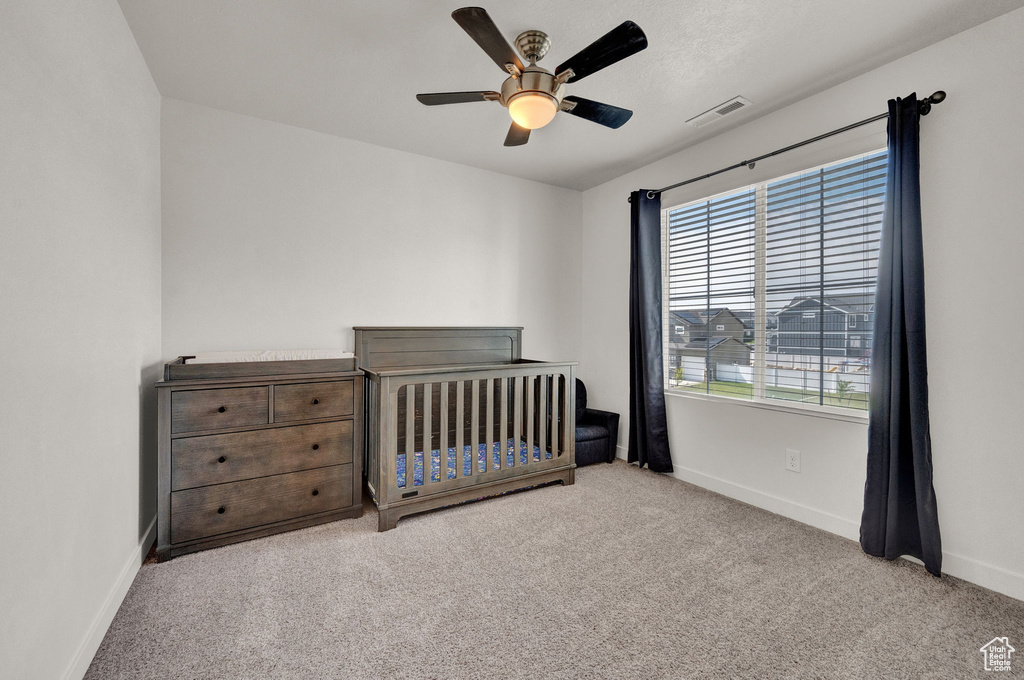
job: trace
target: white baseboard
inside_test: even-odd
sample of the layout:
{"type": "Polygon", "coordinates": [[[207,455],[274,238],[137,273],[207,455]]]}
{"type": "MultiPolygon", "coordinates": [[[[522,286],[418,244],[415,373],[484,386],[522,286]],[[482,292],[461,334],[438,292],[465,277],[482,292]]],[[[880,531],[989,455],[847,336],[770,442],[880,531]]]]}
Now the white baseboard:
{"type": "Polygon", "coordinates": [[[63,676],[64,680],[79,680],[83,678],[111,623],[122,603],[137,573],[156,538],[156,517],[154,516],[139,545],[128,557],[119,575],[94,619],[63,676]]]}
{"type": "MultiPolygon", "coordinates": [[[[859,523],[848,519],[728,481],[692,470],[676,466],[672,476],[681,480],[840,536],[855,541],[859,541],[859,523]]],[[[957,554],[943,551],[943,573],[962,579],[1017,599],[1024,600],[1024,575],[957,554]]],[[[617,457],[626,459],[628,450],[624,447],[617,446],[617,457]]],[[[904,559],[920,564],[919,560],[909,557],[904,559]]]]}
{"type": "Polygon", "coordinates": [[[951,575],[1020,600],[1024,600],[1024,574],[1014,572],[960,555],[943,551],[943,558],[942,569],[943,573],[951,575]]]}
{"type": "Polygon", "coordinates": [[[672,476],[684,481],[803,523],[855,541],[859,541],[859,524],[848,519],[728,481],[692,470],[676,466],[672,476]]]}

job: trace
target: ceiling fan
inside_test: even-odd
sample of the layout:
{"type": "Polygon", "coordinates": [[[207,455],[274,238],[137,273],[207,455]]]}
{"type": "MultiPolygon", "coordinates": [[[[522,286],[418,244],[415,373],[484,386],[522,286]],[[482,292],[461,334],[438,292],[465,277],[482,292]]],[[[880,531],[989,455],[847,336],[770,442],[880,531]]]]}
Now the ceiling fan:
{"type": "Polygon", "coordinates": [[[418,94],[417,100],[428,106],[482,101],[496,101],[508,109],[513,122],[504,141],[504,146],[519,146],[528,142],[531,129],[543,128],[560,111],[615,129],[626,123],[633,114],[630,110],[574,96],[564,96],[564,84],[576,82],[646,48],[647,40],[643,31],[632,21],[624,22],[558,66],[553,73],[536,64],[547,54],[551,42],[547,34],[538,30],[527,30],[515,39],[516,49],[530,65],[526,66],[502,35],[486,11],[478,7],[465,7],[454,11],[451,16],[509,77],[502,83],[501,90],[418,94]]]}

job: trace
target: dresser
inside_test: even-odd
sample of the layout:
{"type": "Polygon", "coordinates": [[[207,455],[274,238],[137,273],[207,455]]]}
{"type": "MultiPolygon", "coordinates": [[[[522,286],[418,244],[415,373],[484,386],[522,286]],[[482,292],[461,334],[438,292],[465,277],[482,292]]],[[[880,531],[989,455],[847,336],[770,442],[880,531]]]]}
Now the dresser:
{"type": "Polygon", "coordinates": [[[164,366],[164,379],[157,383],[159,412],[157,554],[160,561],[191,552],[362,514],[361,492],[363,451],[363,375],[354,358],[287,361],[188,364],[189,357],[180,357],[164,366]]]}

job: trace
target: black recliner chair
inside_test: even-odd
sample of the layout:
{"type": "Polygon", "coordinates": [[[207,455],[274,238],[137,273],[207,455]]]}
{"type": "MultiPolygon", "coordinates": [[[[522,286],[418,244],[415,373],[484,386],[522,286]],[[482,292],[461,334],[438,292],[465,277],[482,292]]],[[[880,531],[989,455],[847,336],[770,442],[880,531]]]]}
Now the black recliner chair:
{"type": "Polygon", "coordinates": [[[575,460],[577,467],[600,462],[612,463],[615,458],[619,418],[619,414],[595,409],[587,408],[587,394],[585,384],[576,378],[576,422],[575,435],[576,445],[575,460]]]}

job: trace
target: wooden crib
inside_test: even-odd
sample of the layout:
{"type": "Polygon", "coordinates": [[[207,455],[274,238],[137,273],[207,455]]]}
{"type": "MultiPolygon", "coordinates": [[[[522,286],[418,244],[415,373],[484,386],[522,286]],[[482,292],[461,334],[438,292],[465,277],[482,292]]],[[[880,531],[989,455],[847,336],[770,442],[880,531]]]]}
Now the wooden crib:
{"type": "Polygon", "coordinates": [[[391,530],[403,516],[525,488],[556,482],[574,484],[575,455],[575,362],[540,362],[521,359],[522,327],[355,327],[356,353],[366,376],[366,483],[379,511],[379,531],[391,530]]]}

